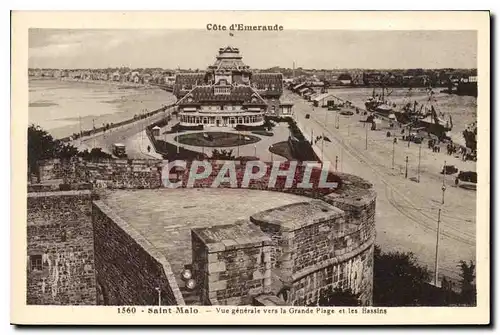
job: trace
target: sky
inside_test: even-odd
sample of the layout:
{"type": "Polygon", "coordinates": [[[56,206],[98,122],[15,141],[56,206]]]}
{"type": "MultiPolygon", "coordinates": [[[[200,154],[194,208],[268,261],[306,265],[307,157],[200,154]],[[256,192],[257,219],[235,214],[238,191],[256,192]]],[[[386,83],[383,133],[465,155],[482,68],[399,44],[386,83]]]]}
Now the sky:
{"type": "Polygon", "coordinates": [[[361,68],[370,69],[445,68],[477,68],[477,35],[475,31],[365,31],[343,30],[287,30],[279,32],[233,32],[233,37],[226,31],[186,30],[132,30],[116,29],[112,30],[66,29],[29,29],[29,68],[101,68],[126,66],[132,68],[156,67],[170,69],[179,67],[185,69],[204,69],[213,63],[219,48],[228,45],[239,48],[243,58],[243,62],[252,68],[263,69],[275,66],[292,68],[294,61],[296,67],[323,69],[361,68]]]}

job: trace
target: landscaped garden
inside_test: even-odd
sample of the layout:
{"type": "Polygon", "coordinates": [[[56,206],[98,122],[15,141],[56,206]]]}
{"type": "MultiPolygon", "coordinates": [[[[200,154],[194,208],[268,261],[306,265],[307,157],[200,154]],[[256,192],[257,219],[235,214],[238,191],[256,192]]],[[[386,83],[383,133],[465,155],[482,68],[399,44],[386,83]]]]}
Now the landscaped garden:
{"type": "Polygon", "coordinates": [[[199,132],[195,133],[183,134],[175,137],[175,141],[179,143],[192,146],[207,147],[232,147],[242,145],[252,144],[260,141],[260,138],[256,136],[236,133],[222,132],[199,132]]]}

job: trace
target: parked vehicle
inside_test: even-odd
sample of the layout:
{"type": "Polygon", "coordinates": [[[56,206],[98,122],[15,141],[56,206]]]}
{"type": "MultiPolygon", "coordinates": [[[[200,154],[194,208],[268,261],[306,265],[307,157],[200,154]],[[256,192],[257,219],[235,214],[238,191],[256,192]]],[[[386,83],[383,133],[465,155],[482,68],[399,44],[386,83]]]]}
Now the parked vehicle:
{"type": "Polygon", "coordinates": [[[476,184],[477,182],[477,172],[471,171],[460,171],[456,179],[455,180],[455,184],[458,185],[460,181],[464,182],[468,182],[476,184]]]}
{"type": "Polygon", "coordinates": [[[120,158],[127,157],[126,151],[126,147],[124,144],[118,143],[114,143],[113,146],[112,152],[115,156],[120,158]]]}
{"type": "Polygon", "coordinates": [[[453,174],[458,172],[458,169],[453,165],[445,165],[441,172],[442,175],[444,173],[448,175],[450,174],[453,174]]]}
{"type": "Polygon", "coordinates": [[[310,117],[310,114],[306,114],[305,117],[307,119],[311,118],[310,117]]]}

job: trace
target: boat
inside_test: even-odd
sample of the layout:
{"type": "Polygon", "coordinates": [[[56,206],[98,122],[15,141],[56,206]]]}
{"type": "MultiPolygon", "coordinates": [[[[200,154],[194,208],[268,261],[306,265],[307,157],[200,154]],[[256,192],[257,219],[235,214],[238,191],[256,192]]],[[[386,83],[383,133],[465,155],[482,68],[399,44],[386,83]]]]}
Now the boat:
{"type": "Polygon", "coordinates": [[[376,94],[373,88],[372,96],[368,98],[369,99],[365,102],[365,106],[368,111],[377,114],[384,117],[394,118],[394,112],[393,107],[386,99],[393,91],[389,92],[386,96],[386,89],[382,88],[382,94],[376,94]]]}
{"type": "MultiPolygon", "coordinates": [[[[411,128],[421,128],[425,131],[438,137],[439,139],[450,138],[450,132],[453,127],[453,122],[450,114],[447,119],[444,113],[438,113],[435,106],[437,101],[436,100],[432,89],[428,87],[428,101],[424,104],[419,104],[417,101],[405,103],[403,107],[400,111],[395,112],[395,114],[397,121],[411,128]]],[[[407,98],[411,98],[411,88],[407,97],[407,98]]]]}

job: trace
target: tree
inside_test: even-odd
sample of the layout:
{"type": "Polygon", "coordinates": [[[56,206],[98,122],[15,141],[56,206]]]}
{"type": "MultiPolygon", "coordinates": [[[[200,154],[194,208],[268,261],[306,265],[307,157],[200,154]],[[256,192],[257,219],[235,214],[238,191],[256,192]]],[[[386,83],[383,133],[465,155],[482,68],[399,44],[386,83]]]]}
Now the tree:
{"type": "Polygon", "coordinates": [[[415,256],[410,252],[396,252],[382,253],[380,247],[376,246],[374,253],[373,303],[377,306],[418,306],[424,303],[423,293],[430,278],[430,271],[425,267],[418,265],[415,256]]]}
{"type": "Polygon", "coordinates": [[[89,152],[87,149],[80,153],[77,148],[72,145],[53,138],[50,134],[39,126],[33,124],[28,127],[28,170],[30,174],[36,174],[37,182],[40,182],[40,177],[39,162],[42,160],[58,158],[56,159],[68,160],[74,157],[81,157],[87,160],[91,160],[111,158],[112,156],[102,151],[102,148],[94,148],[89,152]]]}
{"type": "Polygon", "coordinates": [[[42,160],[54,158],[68,159],[75,156],[79,152],[76,148],[69,144],[66,144],[58,140],[56,140],[46,131],[39,126],[33,124],[28,127],[28,169],[30,174],[36,174],[39,183],[40,176],[39,165],[39,161],[42,160]]]}
{"type": "Polygon", "coordinates": [[[334,288],[330,287],[329,288],[320,290],[320,294],[317,302],[309,305],[310,306],[360,306],[359,294],[354,294],[350,288],[344,290],[338,287],[334,288]]]}
{"type": "Polygon", "coordinates": [[[461,288],[461,299],[464,304],[471,306],[476,306],[476,296],[475,273],[475,264],[471,261],[468,263],[462,260],[458,265],[461,271],[461,282],[460,280],[461,288]]]}

